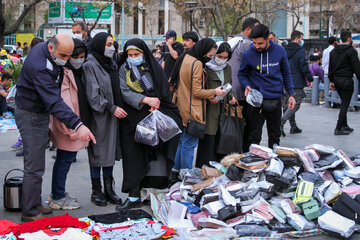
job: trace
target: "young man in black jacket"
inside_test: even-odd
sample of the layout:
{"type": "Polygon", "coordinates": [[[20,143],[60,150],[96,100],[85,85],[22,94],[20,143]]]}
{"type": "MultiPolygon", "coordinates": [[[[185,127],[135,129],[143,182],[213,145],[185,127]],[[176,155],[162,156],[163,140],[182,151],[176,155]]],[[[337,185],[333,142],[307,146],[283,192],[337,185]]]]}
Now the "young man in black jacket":
{"type": "Polygon", "coordinates": [[[342,43],[341,45],[337,45],[331,52],[330,55],[329,72],[330,88],[337,91],[340,97],[341,101],[340,110],[336,128],[335,127],[334,135],[348,135],[354,130],[348,126],[347,121],[347,111],[350,104],[351,99],[354,89],[353,75],[355,73],[358,80],[360,80],[360,63],[358,57],[357,51],[352,47],[352,37],[351,32],[347,31],[343,31],[340,35],[342,43]]]}
{"type": "MultiPolygon", "coordinates": [[[[291,134],[301,133],[302,131],[297,125],[295,119],[295,113],[299,110],[303,97],[305,97],[304,87],[306,86],[306,80],[312,83],[313,79],[306,58],[305,49],[302,47],[304,42],[303,39],[303,34],[296,30],[291,33],[291,41],[285,48],[287,55],[290,67],[292,80],[293,80],[294,88],[295,95],[294,96],[296,104],[294,109],[288,109],[284,103],[284,113],[281,119],[281,135],[285,138],[285,134],[283,130],[283,127],[287,120],[289,120],[291,126],[290,133],[291,134]]],[[[284,101],[287,103],[287,99],[284,101]]]]}

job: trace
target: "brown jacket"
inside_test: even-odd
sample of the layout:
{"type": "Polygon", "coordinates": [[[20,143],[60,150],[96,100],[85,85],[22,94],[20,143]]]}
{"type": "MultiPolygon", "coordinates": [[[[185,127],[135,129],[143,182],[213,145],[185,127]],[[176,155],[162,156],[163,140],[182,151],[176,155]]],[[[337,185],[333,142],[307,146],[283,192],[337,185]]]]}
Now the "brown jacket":
{"type": "MultiPolygon", "coordinates": [[[[191,73],[192,64],[197,59],[187,54],[184,59],[180,69],[178,86],[174,94],[173,100],[179,109],[183,124],[186,128],[189,118],[190,106],[190,95],[191,73]]],[[[215,89],[205,90],[204,88],[207,77],[207,75],[203,68],[201,61],[196,61],[194,65],[193,74],[192,100],[191,115],[191,119],[196,121],[200,123],[206,123],[203,120],[202,103],[201,99],[211,99],[215,97],[215,89]]],[[[204,103],[205,112],[206,110],[206,100],[204,103]]]]}
{"type": "MultiPolygon", "coordinates": [[[[50,118],[50,139],[54,144],[55,147],[62,150],[75,152],[80,150],[88,146],[88,141],[76,140],[71,140],[69,135],[75,131],[70,129],[69,129],[61,122],[56,118],[51,115],[50,118]]],[[[63,81],[61,87],[61,96],[66,104],[73,110],[75,114],[79,115],[78,89],[76,85],[74,76],[72,71],[68,68],[64,68],[64,76],[63,81]]]]}

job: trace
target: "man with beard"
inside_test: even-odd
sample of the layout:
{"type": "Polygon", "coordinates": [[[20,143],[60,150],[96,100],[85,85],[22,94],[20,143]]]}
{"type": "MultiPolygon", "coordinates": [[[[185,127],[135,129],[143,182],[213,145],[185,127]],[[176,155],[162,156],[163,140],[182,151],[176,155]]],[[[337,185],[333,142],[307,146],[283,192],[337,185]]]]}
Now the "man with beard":
{"type": "Polygon", "coordinates": [[[88,31],[87,25],[82,21],[76,21],[72,24],[72,28],[73,38],[81,40],[87,47],[90,46],[92,39],[89,32],[88,31]]]}
{"type": "Polygon", "coordinates": [[[286,53],[284,48],[269,40],[269,28],[262,24],[259,24],[252,29],[250,36],[253,41],[249,49],[243,55],[238,78],[241,85],[245,90],[246,98],[252,89],[258,90],[263,96],[263,102],[261,107],[253,107],[248,116],[251,119],[247,123],[248,132],[247,139],[244,139],[245,149],[248,149],[252,143],[259,144],[261,140],[262,130],[265,120],[267,121],[268,141],[268,145],[271,149],[275,144],[279,146],[280,142],[281,106],[281,99],[283,95],[283,89],[285,88],[290,96],[289,99],[289,109],[293,109],[296,103],[294,97],[294,89],[291,77],[290,69],[286,53]]]}

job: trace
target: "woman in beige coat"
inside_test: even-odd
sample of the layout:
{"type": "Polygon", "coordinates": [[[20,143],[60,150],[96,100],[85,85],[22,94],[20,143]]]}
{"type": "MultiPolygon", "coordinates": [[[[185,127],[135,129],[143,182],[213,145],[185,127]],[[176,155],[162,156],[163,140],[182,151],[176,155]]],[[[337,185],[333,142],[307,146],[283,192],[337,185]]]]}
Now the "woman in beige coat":
{"type": "Polygon", "coordinates": [[[216,96],[222,96],[227,92],[219,87],[215,89],[205,90],[204,88],[207,76],[204,70],[205,65],[216,52],[217,46],[214,40],[207,38],[201,40],[191,49],[184,55],[180,56],[179,59],[174,68],[174,73],[179,72],[178,76],[174,79],[171,80],[175,90],[173,100],[179,109],[182,121],[184,127],[176,154],[172,171],[169,179],[170,183],[177,182],[179,170],[187,168],[189,169],[193,168],[194,150],[198,143],[198,138],[187,133],[186,129],[189,119],[204,124],[206,119],[203,119],[203,111],[206,111],[206,104],[202,102],[207,99],[212,99],[216,96]],[[192,83],[192,90],[190,95],[191,81],[192,83]],[[190,97],[191,99],[191,114],[190,111],[190,97]]]}

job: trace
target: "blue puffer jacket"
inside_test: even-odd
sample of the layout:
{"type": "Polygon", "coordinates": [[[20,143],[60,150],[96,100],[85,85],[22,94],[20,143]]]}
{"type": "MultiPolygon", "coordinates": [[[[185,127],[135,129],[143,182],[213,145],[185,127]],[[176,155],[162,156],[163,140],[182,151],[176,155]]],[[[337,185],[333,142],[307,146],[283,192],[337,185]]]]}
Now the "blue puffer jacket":
{"type": "Polygon", "coordinates": [[[306,85],[306,79],[311,82],[313,81],[313,77],[312,76],[307,62],[306,57],[305,49],[301,47],[298,43],[292,42],[290,42],[285,48],[287,55],[290,67],[292,80],[294,85],[294,89],[303,89],[306,85]]]}

